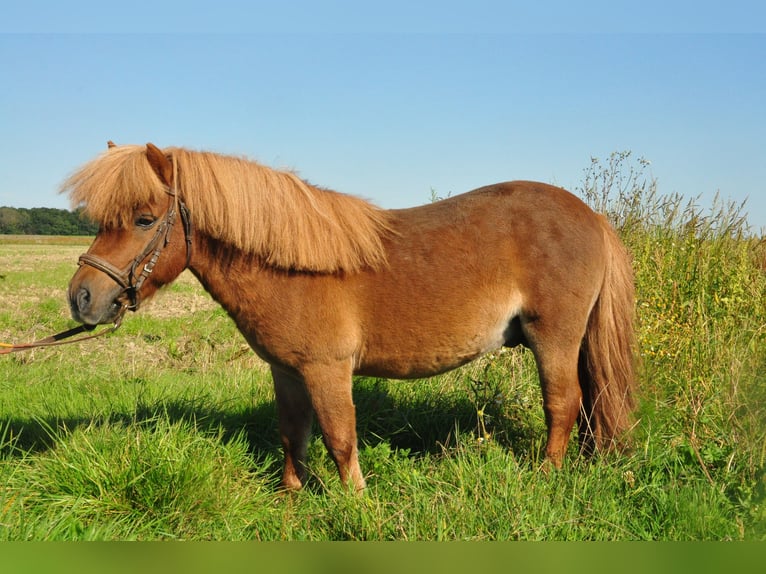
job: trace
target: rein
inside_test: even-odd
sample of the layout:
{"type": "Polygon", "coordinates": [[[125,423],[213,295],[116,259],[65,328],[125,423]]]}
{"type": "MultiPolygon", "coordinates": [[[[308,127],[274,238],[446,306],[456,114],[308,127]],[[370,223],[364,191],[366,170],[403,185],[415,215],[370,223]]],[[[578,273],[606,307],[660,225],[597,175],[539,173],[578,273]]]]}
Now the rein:
{"type": "Polygon", "coordinates": [[[119,328],[126,310],[136,310],[140,303],[139,291],[145,280],[152,272],[164,248],[169,244],[172,228],[179,213],[183,224],[186,247],[186,267],[190,264],[192,249],[192,232],[190,212],[173,188],[165,191],[173,197],[173,202],[152,238],[141,253],[125,268],[121,270],[102,258],[86,253],[79,257],[78,265],[89,265],[107,274],[123,288],[123,292],[118,298],[127,293],[128,302],[123,304],[112,327],[103,330],[93,334],[71,339],[71,337],[94,330],[96,326],[84,324],[33,342],[21,344],[0,343],[0,355],[42,347],[48,347],[94,339],[113,332],[119,328]],[[137,267],[149,256],[149,262],[144,264],[140,272],[136,275],[137,267]]]}

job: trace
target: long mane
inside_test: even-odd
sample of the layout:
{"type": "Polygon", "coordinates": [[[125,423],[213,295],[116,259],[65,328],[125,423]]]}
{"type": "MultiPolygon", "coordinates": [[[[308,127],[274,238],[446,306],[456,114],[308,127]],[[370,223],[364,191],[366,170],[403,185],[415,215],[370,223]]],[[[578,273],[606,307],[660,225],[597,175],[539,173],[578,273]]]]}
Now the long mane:
{"type": "MultiPolygon", "coordinates": [[[[175,164],[177,176],[176,190],[191,212],[194,228],[200,232],[249,254],[259,256],[265,264],[278,268],[320,272],[357,271],[366,267],[376,268],[385,264],[386,255],[382,237],[391,232],[389,213],[359,198],[312,186],[292,173],[271,169],[248,159],[176,148],[162,150],[175,164]]],[[[110,149],[78,170],[62,184],[61,192],[69,192],[72,207],[83,207],[86,215],[105,227],[124,227],[130,225],[133,209],[165,195],[166,190],[147,160],[145,146],[117,146],[110,149]]]]}

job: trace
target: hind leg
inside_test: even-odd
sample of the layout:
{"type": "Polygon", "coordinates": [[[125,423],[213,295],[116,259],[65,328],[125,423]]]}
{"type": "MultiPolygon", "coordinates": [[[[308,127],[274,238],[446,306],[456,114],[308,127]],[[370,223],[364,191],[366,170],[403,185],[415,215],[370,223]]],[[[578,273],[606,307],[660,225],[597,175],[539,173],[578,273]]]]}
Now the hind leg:
{"type": "Polygon", "coordinates": [[[546,357],[538,360],[544,411],[548,432],[546,450],[546,456],[556,468],[560,468],[568,445],[575,422],[579,414],[582,396],[577,373],[577,352],[560,353],[555,351],[556,357],[546,357]]]}
{"type": "Polygon", "coordinates": [[[279,423],[279,430],[284,453],[284,467],[282,485],[285,489],[296,490],[302,487],[306,478],[306,470],[305,465],[308,441],[310,434],[313,417],[313,411],[312,404],[303,381],[294,376],[272,367],[272,374],[274,383],[279,423]]]}
{"type": "Polygon", "coordinates": [[[582,396],[578,373],[578,360],[581,337],[575,336],[564,337],[561,333],[546,333],[539,324],[529,329],[528,338],[537,364],[543,400],[543,405],[548,433],[547,437],[546,454],[548,460],[557,468],[561,467],[575,422],[580,411],[582,396]]]}

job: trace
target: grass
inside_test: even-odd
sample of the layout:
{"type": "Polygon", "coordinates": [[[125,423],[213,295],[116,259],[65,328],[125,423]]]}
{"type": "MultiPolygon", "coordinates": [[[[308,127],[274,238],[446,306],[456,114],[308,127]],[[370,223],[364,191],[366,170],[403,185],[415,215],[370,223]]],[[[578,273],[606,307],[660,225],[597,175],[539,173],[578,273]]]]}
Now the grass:
{"type": "MultiPolygon", "coordinates": [[[[287,495],[277,491],[281,461],[270,379],[265,365],[253,356],[229,319],[187,274],[111,336],[77,345],[0,356],[0,540],[766,540],[766,282],[764,245],[747,228],[739,207],[720,203],[707,213],[680,196],[663,196],[628,154],[615,154],[606,165],[595,161],[579,193],[612,218],[634,256],[638,293],[638,329],[642,362],[640,404],[631,452],[584,460],[577,457],[574,442],[563,471],[541,472],[545,429],[534,362],[527,350],[504,350],[442,377],[420,381],[358,380],[355,388],[362,466],[370,486],[362,497],[344,491],[318,436],[310,443],[310,482],[303,492],[287,495]]],[[[86,241],[48,239],[44,243],[0,240],[0,341],[32,340],[70,326],[64,291],[86,241]]]]}

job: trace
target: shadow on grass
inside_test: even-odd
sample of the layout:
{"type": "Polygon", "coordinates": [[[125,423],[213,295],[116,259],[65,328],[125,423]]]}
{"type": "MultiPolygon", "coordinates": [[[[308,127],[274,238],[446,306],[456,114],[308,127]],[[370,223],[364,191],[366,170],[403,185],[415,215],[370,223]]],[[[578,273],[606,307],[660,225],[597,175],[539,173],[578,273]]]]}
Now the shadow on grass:
{"type": "MultiPolygon", "coordinates": [[[[160,421],[187,424],[203,433],[219,434],[224,442],[245,437],[251,454],[256,461],[270,460],[281,466],[281,446],[277,428],[276,406],[272,400],[258,404],[215,408],[200,401],[164,398],[151,403],[139,404],[135,411],[88,417],[17,419],[0,421],[0,458],[20,457],[53,449],[70,433],[80,428],[103,425],[132,426],[153,430],[160,421]]],[[[470,431],[477,428],[477,411],[468,394],[419,393],[416,399],[410,393],[404,398],[395,398],[396,393],[389,392],[389,385],[408,385],[417,383],[361,378],[354,387],[354,400],[357,407],[357,428],[360,445],[374,446],[386,442],[394,449],[406,449],[409,456],[416,457],[442,452],[443,448],[454,440],[456,432],[470,431]]],[[[535,439],[530,428],[506,420],[506,427],[499,442],[512,449],[525,448],[535,439]]]]}

